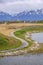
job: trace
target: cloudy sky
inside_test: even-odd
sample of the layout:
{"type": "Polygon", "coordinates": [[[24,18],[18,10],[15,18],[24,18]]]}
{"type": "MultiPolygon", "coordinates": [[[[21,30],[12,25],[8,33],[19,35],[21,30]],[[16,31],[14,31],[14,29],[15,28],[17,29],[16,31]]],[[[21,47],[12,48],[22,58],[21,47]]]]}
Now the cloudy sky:
{"type": "Polygon", "coordinates": [[[14,14],[24,11],[24,10],[27,11],[32,9],[32,10],[36,9],[35,10],[43,8],[43,0],[0,0],[0,11],[3,11],[13,15],[14,14]]]}

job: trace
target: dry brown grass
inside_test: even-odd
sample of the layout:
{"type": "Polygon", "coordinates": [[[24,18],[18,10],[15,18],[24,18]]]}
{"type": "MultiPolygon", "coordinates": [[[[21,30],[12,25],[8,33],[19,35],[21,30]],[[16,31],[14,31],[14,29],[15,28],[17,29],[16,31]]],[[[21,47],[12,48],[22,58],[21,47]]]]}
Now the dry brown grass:
{"type": "Polygon", "coordinates": [[[14,23],[7,25],[10,26],[14,26],[15,28],[22,27],[27,26],[25,27],[30,26],[41,26],[39,25],[43,26],[43,24],[41,23],[37,24],[39,23],[14,23]]]}
{"type": "Polygon", "coordinates": [[[30,23],[13,23],[9,24],[0,24],[0,33],[4,34],[5,35],[10,35],[10,33],[14,31],[15,27],[17,29],[18,28],[31,26],[43,26],[43,24],[39,24],[33,23],[34,24],[30,23]],[[13,30],[13,28],[14,28],[14,29],[13,30]]]}
{"type": "Polygon", "coordinates": [[[1,25],[0,26],[0,33],[4,34],[5,35],[11,35],[9,34],[15,30],[12,29],[8,29],[6,28],[7,26],[3,24],[1,25]]]}

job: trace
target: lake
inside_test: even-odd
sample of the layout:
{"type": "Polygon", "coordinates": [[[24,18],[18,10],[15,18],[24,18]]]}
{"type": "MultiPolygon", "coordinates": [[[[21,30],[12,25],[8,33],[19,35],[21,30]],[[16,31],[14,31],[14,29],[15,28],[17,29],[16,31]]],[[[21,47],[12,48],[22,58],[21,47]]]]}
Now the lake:
{"type": "MultiPolygon", "coordinates": [[[[19,56],[21,55],[17,56],[12,56],[0,58],[0,65],[43,65],[43,54],[34,54],[36,55],[29,54],[25,54],[27,55],[23,55],[19,56]]],[[[40,43],[43,43],[43,32],[39,33],[32,33],[32,40],[34,40],[40,43]]]]}
{"type": "Polygon", "coordinates": [[[43,32],[39,33],[32,33],[32,35],[31,39],[39,43],[43,43],[43,32]]]}
{"type": "Polygon", "coordinates": [[[27,55],[17,56],[6,57],[0,58],[0,65],[43,65],[43,54],[39,54],[37,55],[38,54],[34,55],[29,54],[31,55],[28,54],[27,55]]]}

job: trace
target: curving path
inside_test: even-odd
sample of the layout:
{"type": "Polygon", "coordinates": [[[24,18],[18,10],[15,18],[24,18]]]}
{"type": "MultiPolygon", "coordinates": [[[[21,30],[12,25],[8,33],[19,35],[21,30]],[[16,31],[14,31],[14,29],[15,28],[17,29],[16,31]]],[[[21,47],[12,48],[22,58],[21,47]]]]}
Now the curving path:
{"type": "Polygon", "coordinates": [[[11,32],[9,36],[13,37],[21,41],[22,43],[22,45],[20,47],[11,49],[10,50],[0,51],[1,52],[8,52],[14,50],[18,50],[28,46],[29,45],[28,42],[27,42],[24,40],[14,35],[14,32],[18,31],[18,30],[22,30],[20,29],[19,29],[15,31],[13,32],[11,32]]]}
{"type": "Polygon", "coordinates": [[[11,32],[11,36],[21,41],[22,43],[22,45],[14,50],[21,49],[28,46],[28,42],[27,42],[24,40],[16,36],[15,36],[13,32],[11,32]]]}

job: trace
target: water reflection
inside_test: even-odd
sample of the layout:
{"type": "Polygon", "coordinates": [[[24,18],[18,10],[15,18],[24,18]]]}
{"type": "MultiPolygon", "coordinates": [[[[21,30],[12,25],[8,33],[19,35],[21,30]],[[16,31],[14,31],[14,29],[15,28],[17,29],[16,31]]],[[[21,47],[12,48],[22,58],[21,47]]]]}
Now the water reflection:
{"type": "Polygon", "coordinates": [[[43,32],[39,33],[33,33],[32,36],[32,40],[34,40],[40,43],[43,43],[43,32]]]}
{"type": "Polygon", "coordinates": [[[28,55],[18,56],[6,57],[0,58],[0,65],[43,65],[43,54],[36,55],[32,55],[26,54],[28,55]]]}

